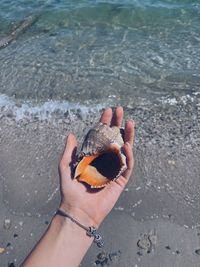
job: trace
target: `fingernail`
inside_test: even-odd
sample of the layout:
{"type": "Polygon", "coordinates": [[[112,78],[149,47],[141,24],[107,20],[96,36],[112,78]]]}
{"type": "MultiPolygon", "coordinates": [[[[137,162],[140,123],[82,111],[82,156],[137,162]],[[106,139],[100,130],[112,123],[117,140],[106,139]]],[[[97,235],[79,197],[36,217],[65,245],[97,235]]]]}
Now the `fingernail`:
{"type": "Polygon", "coordinates": [[[135,127],[135,121],[131,119],[130,120],[135,127]]]}
{"type": "Polygon", "coordinates": [[[135,127],[135,121],[131,119],[127,119],[129,120],[126,120],[126,123],[131,122],[135,127]]]}
{"type": "Polygon", "coordinates": [[[67,139],[71,137],[71,133],[69,133],[67,137],[67,139]]]}
{"type": "Polygon", "coordinates": [[[130,146],[129,142],[124,143],[129,147],[130,147],[130,146]]]}

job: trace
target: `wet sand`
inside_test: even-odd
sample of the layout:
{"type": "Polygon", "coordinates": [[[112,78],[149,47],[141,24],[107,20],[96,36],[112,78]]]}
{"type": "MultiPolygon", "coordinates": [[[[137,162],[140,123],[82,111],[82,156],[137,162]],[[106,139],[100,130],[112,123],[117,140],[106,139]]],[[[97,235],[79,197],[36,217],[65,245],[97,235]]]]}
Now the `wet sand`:
{"type": "MultiPolygon", "coordinates": [[[[192,266],[196,267],[200,265],[200,225],[199,221],[200,215],[200,111],[198,103],[188,103],[171,106],[147,106],[125,109],[125,117],[135,119],[137,124],[136,130],[135,153],[136,162],[134,172],[127,187],[111,213],[106,219],[100,228],[105,240],[105,248],[101,250],[92,245],[81,265],[85,267],[92,266],[147,267],[192,266]]],[[[83,117],[79,113],[61,115],[55,113],[50,120],[40,120],[37,116],[17,121],[12,113],[2,112],[0,118],[0,233],[0,247],[6,250],[0,254],[0,266],[18,266],[38,240],[47,227],[59,203],[59,189],[57,167],[60,155],[63,149],[65,137],[71,131],[77,134],[79,141],[96,119],[93,114],[83,117]]]]}

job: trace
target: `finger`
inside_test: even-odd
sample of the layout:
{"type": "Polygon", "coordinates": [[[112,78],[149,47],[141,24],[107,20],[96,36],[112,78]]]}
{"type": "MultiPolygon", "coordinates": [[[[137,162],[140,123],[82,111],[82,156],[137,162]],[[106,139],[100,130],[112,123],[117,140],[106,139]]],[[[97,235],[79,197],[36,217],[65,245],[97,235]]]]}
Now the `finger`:
{"type": "Polygon", "coordinates": [[[115,182],[121,189],[121,193],[123,191],[128,181],[129,180],[124,177],[124,176],[120,176],[115,182]]]}
{"type": "Polygon", "coordinates": [[[112,117],[112,109],[110,108],[109,108],[105,109],[105,110],[102,114],[100,120],[101,123],[105,124],[110,125],[110,124],[112,117]]]}
{"type": "Polygon", "coordinates": [[[77,147],[77,142],[76,138],[73,134],[69,134],[67,138],[64,152],[60,163],[60,167],[64,168],[69,166],[70,164],[73,160],[75,156],[75,154],[77,147]]]}
{"type": "Polygon", "coordinates": [[[127,120],[129,121],[126,121],[125,125],[124,138],[124,142],[128,142],[132,147],[134,142],[135,131],[134,126],[135,128],[135,122],[131,120],[127,120]]]}
{"type": "Polygon", "coordinates": [[[123,150],[126,157],[127,168],[123,174],[121,175],[127,179],[129,179],[130,176],[133,170],[134,162],[133,152],[132,149],[131,145],[128,142],[123,146],[123,150]]]}
{"type": "Polygon", "coordinates": [[[123,109],[124,108],[120,106],[118,107],[117,107],[113,115],[111,123],[111,126],[115,126],[120,127],[123,119],[123,113],[124,115],[123,109]]]}

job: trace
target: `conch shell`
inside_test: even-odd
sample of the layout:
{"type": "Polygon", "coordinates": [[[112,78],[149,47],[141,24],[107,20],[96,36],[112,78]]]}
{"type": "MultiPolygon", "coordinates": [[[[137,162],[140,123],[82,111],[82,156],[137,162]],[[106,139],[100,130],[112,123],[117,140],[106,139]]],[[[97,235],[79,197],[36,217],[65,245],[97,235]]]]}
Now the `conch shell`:
{"type": "Polygon", "coordinates": [[[77,164],[75,172],[75,177],[78,181],[83,182],[91,186],[91,188],[99,188],[103,187],[111,181],[116,179],[125,171],[127,167],[126,162],[126,158],[122,151],[122,146],[125,145],[119,128],[115,126],[111,127],[105,124],[100,123],[91,129],[90,129],[85,138],[82,147],[81,152],[78,157],[77,164]]]}

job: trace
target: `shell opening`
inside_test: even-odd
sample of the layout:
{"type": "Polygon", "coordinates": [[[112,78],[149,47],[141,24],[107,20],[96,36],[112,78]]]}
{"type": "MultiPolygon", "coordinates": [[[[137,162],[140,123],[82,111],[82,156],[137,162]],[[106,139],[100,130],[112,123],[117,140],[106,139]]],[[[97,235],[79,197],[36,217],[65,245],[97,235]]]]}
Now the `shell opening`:
{"type": "Polygon", "coordinates": [[[112,179],[116,178],[120,171],[121,161],[117,152],[111,150],[111,151],[107,151],[101,154],[93,160],[90,164],[91,166],[95,167],[100,174],[107,178],[112,180],[112,179]]]}

